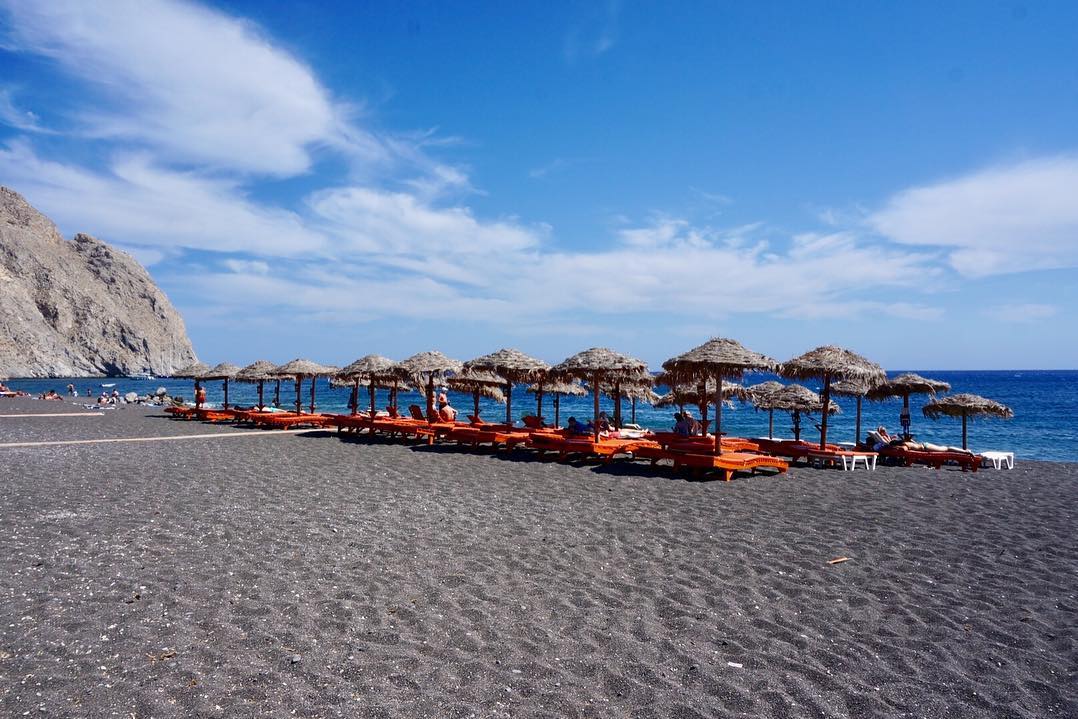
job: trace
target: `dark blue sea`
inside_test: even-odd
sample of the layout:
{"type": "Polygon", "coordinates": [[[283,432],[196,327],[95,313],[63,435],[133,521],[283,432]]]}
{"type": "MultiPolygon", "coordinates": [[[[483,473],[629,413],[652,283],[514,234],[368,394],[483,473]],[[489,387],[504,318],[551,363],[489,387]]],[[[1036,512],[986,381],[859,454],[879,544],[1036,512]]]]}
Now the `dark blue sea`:
{"type": "MultiPolygon", "coordinates": [[[[919,374],[951,383],[953,393],[966,392],[981,395],[1009,406],[1016,414],[1012,420],[972,418],[969,428],[969,447],[975,451],[994,450],[1014,451],[1018,458],[1059,461],[1078,461],[1078,370],[1052,371],[948,371],[916,370],[919,374]]],[[[77,379],[12,379],[6,384],[38,395],[52,388],[63,394],[68,383],[74,383],[82,395],[117,388],[122,394],[132,390],[142,395],[163,386],[172,394],[192,398],[192,381],[170,379],[83,378],[77,379]]],[[[922,440],[951,445],[961,445],[961,419],[928,420],[920,413],[926,397],[912,396],[913,435],[922,440]]],[[[750,437],[767,435],[768,414],[735,402],[734,409],[723,409],[723,429],[731,434],[750,437]]],[[[879,423],[898,431],[901,399],[863,403],[862,434],[879,423]]],[[[829,420],[829,441],[854,441],[855,403],[851,398],[835,398],[844,412],[829,420]]],[[[322,411],[346,412],[350,390],[332,387],[322,378],[316,388],[317,408],[322,411]]],[[[673,410],[658,410],[638,403],[637,422],[654,430],[671,426],[673,410]]],[[[561,405],[561,424],[571,415],[588,419],[592,413],[591,397],[563,398],[561,405]]],[[[245,405],[256,403],[256,385],[234,383],[230,383],[230,403],[245,405]]],[[[535,397],[519,387],[514,390],[513,415],[535,414],[535,397]]],[[[481,401],[482,415],[489,420],[504,418],[505,406],[485,400],[481,401]]],[[[792,436],[788,414],[775,412],[775,436],[792,436]]],[[[465,414],[471,413],[472,395],[450,393],[451,403],[465,414]]],[[[210,405],[222,402],[222,382],[205,383],[210,405]]],[[[295,405],[294,383],[285,381],[281,387],[281,404],[295,405]]],[[[804,419],[802,437],[812,438],[818,417],[804,419]]],[[[417,393],[402,393],[399,405],[424,404],[417,393]]],[[[746,386],[775,377],[756,373],[745,377],[746,386]]],[[[554,418],[550,397],[545,398],[544,416],[554,418]]],[[[377,401],[379,408],[387,404],[387,393],[379,390],[377,401]]],[[[271,402],[275,386],[272,382],[266,385],[266,401],[271,402]]],[[[611,413],[613,403],[604,397],[600,406],[611,413]]],[[[303,392],[304,407],[309,402],[309,389],[305,382],[303,392]]],[[[367,406],[366,390],[361,387],[361,406],[367,406]]],[[[818,392],[820,385],[810,381],[807,385],[818,392]]],[[[630,412],[627,400],[623,412],[627,420],[630,412]]]]}

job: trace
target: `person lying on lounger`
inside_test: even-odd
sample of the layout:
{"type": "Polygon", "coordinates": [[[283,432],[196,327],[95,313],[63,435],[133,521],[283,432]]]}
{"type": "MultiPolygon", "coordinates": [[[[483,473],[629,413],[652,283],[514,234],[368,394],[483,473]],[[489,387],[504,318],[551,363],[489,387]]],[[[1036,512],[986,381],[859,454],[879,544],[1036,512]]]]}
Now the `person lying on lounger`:
{"type": "Polygon", "coordinates": [[[866,444],[872,447],[873,451],[879,451],[883,448],[892,444],[895,440],[890,436],[885,427],[881,425],[876,430],[868,431],[866,444]]]}
{"type": "Polygon", "coordinates": [[[585,423],[580,422],[574,417],[569,417],[567,424],[567,428],[570,434],[588,435],[594,433],[594,428],[591,422],[585,423]]]}
{"type": "Polygon", "coordinates": [[[47,400],[62,400],[61,396],[54,390],[49,389],[49,391],[41,395],[40,399],[47,400]]]}

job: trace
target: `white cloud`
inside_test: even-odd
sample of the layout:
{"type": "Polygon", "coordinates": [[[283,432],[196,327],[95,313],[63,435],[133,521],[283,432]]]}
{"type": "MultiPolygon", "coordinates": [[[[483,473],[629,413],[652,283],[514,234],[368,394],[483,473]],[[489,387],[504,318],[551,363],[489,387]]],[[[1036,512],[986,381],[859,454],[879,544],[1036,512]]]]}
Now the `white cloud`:
{"type": "Polygon", "coordinates": [[[306,171],[311,165],[310,147],[322,144],[360,147],[363,139],[369,151],[379,146],[345,123],[345,108],[335,103],[308,68],[287,53],[273,46],[252,24],[191,3],[162,0],[141,0],[25,2],[2,0],[8,19],[8,45],[50,58],[70,74],[98,88],[112,103],[108,109],[88,110],[80,118],[93,136],[142,141],[176,160],[262,173],[288,175],[306,171]]]}
{"type": "Polygon", "coordinates": [[[0,122],[18,130],[28,132],[52,134],[50,130],[42,127],[36,114],[30,111],[17,107],[13,97],[13,92],[7,88],[0,88],[0,122]]]}
{"type": "Polygon", "coordinates": [[[567,63],[574,64],[581,56],[598,57],[613,48],[618,39],[619,31],[620,2],[616,0],[607,0],[604,6],[587,6],[591,17],[582,18],[571,26],[565,36],[563,44],[563,57],[567,63]]]}
{"type": "Polygon", "coordinates": [[[361,187],[348,187],[320,191],[311,198],[309,204],[316,214],[333,225],[336,232],[357,249],[376,253],[423,255],[464,255],[473,256],[494,253],[519,252],[531,249],[538,245],[545,228],[525,228],[514,220],[480,221],[465,207],[436,208],[407,193],[382,191],[361,187]]]}
{"type": "Polygon", "coordinates": [[[324,251],[328,241],[322,234],[309,228],[297,214],[251,202],[235,183],[195,173],[184,173],[160,168],[146,155],[119,156],[106,172],[97,173],[84,168],[41,159],[27,143],[17,141],[0,147],[0,176],[39,209],[70,232],[83,231],[111,242],[169,249],[184,248],[288,256],[324,251]]]}
{"type": "Polygon", "coordinates": [[[1059,308],[1053,305],[1034,303],[1025,303],[1023,304],[1008,304],[996,306],[986,311],[985,315],[1000,321],[1012,323],[1032,323],[1052,317],[1059,313],[1059,308]]]}
{"type": "Polygon", "coordinates": [[[877,232],[900,243],[944,248],[954,269],[965,276],[974,277],[1031,270],[1072,267],[1078,266],[1078,156],[1057,156],[988,169],[955,179],[906,190],[892,197],[884,208],[869,216],[868,222],[877,232]]]}

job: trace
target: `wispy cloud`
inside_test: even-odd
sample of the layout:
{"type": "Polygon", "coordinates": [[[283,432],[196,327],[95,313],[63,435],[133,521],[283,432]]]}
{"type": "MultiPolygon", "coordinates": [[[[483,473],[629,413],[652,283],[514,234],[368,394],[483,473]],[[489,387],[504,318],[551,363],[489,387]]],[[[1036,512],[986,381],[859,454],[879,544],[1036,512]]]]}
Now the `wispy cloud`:
{"type": "Polygon", "coordinates": [[[52,131],[40,125],[38,116],[31,111],[18,108],[15,103],[13,91],[9,88],[0,88],[0,123],[24,132],[52,134],[52,131]]]}
{"type": "Polygon", "coordinates": [[[612,49],[618,40],[621,5],[620,0],[609,0],[602,6],[588,6],[592,11],[591,15],[574,22],[566,33],[563,43],[563,57],[568,64],[574,64],[583,57],[597,57],[612,49]]]}
{"type": "Polygon", "coordinates": [[[951,266],[962,275],[974,277],[1042,269],[1078,267],[1078,156],[1063,155],[998,166],[953,179],[905,190],[892,197],[883,208],[868,217],[868,223],[877,232],[899,243],[942,248],[951,266]]]}

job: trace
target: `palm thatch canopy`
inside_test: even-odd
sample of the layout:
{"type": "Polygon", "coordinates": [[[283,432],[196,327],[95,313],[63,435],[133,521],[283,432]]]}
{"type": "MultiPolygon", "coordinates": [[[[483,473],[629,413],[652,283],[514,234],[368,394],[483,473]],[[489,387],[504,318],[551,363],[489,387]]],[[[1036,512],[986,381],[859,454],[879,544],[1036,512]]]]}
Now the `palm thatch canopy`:
{"type": "Polygon", "coordinates": [[[399,363],[394,371],[398,376],[417,379],[438,379],[461,371],[463,366],[460,361],[450,358],[437,351],[429,351],[416,354],[399,363]]]}
{"type": "Polygon", "coordinates": [[[383,356],[372,354],[358,359],[337,372],[336,377],[344,379],[364,378],[374,376],[388,376],[397,365],[395,361],[383,356]]]}
{"type": "Polygon", "coordinates": [[[257,382],[277,378],[272,374],[278,365],[267,360],[259,360],[242,368],[235,376],[236,381],[249,382],[257,382]]]}
{"type": "MultiPolygon", "coordinates": [[[[716,384],[714,378],[691,386],[686,384],[673,386],[670,391],[660,398],[661,403],[655,406],[698,405],[713,401],[716,389],[716,384]]],[[[748,390],[744,385],[723,380],[722,385],[722,397],[724,401],[735,399],[742,401],[750,400],[748,390]]]]}
{"type": "Polygon", "coordinates": [[[171,374],[173,378],[184,379],[201,379],[205,373],[212,369],[203,362],[196,362],[171,374]]]}
{"type": "Polygon", "coordinates": [[[871,388],[866,395],[873,400],[880,400],[892,397],[901,397],[913,394],[929,394],[933,395],[937,392],[948,392],[951,388],[949,383],[924,377],[914,373],[905,373],[871,388]]]}
{"type": "Polygon", "coordinates": [[[239,373],[241,368],[231,363],[223,362],[206,371],[199,379],[214,380],[230,379],[235,377],[239,373]]]}
{"type": "Polygon", "coordinates": [[[964,416],[992,416],[1007,419],[1013,418],[1014,414],[1012,410],[1005,405],[977,395],[964,393],[944,397],[927,404],[922,409],[924,416],[933,419],[943,416],[959,417],[964,416]]]}
{"type": "Polygon", "coordinates": [[[941,416],[962,417],[962,448],[967,450],[968,444],[967,440],[968,436],[967,429],[968,418],[978,416],[992,416],[1007,419],[1013,418],[1014,414],[1010,408],[998,402],[976,395],[963,393],[944,397],[927,404],[921,409],[926,417],[935,419],[941,416]]]}
{"type": "MultiPolygon", "coordinates": [[[[822,411],[823,405],[821,396],[804,386],[797,384],[784,385],[781,389],[762,395],[753,395],[753,403],[761,409],[778,410],[791,412],[818,413],[822,411]]],[[[833,415],[842,413],[837,404],[829,404],[828,413],[833,415]]]]}
{"type": "MultiPolygon", "coordinates": [[[[747,370],[773,370],[777,363],[771,358],[748,349],[735,340],[727,338],[712,338],[703,344],[687,352],[667,360],[663,366],[672,381],[679,385],[705,382],[710,378],[741,377],[747,370]]],[[[715,450],[716,454],[722,454],[721,439],[722,399],[721,386],[715,383],[715,450]]]]}
{"type": "Polygon", "coordinates": [[[597,374],[607,378],[620,377],[626,379],[637,377],[647,371],[647,364],[643,361],[606,348],[591,348],[568,358],[551,369],[551,374],[564,378],[590,378],[597,374]]]}
{"type": "Polygon", "coordinates": [[[477,388],[499,388],[507,382],[505,378],[491,372],[475,369],[470,369],[466,363],[464,369],[453,377],[448,379],[446,383],[451,389],[464,392],[470,392],[477,388]]]}
{"type": "Polygon", "coordinates": [[[395,387],[398,391],[402,391],[406,392],[411,390],[410,386],[392,378],[384,377],[366,378],[354,377],[350,378],[338,374],[330,377],[329,382],[330,386],[336,388],[352,387],[356,386],[365,388],[369,388],[372,384],[376,389],[391,389],[395,387]]]}
{"type": "Polygon", "coordinates": [[[729,338],[712,338],[703,344],[689,351],[665,361],[663,367],[674,381],[686,383],[718,376],[731,377],[739,377],[747,370],[773,370],[777,364],[773,359],[744,347],[741,343],[729,338]]]}
{"type": "Polygon", "coordinates": [[[858,397],[865,397],[869,392],[871,388],[868,384],[862,381],[854,380],[845,380],[836,382],[831,385],[831,393],[839,396],[858,397]]]}
{"type": "Polygon", "coordinates": [[[545,382],[541,385],[536,383],[528,386],[527,391],[531,393],[539,393],[572,396],[585,396],[588,392],[586,388],[578,381],[571,381],[553,380],[545,382]]]}
{"type": "Polygon", "coordinates": [[[837,380],[857,380],[873,386],[886,381],[886,373],[879,365],[856,353],[836,346],[821,346],[781,364],[779,368],[779,374],[790,379],[799,380],[817,378],[829,378],[837,380]]]}
{"type": "Polygon", "coordinates": [[[470,369],[491,372],[513,382],[532,382],[540,380],[550,370],[550,365],[543,361],[525,354],[515,349],[502,349],[496,352],[476,358],[463,364],[466,369],[470,369]]]}
{"type": "MultiPolygon", "coordinates": [[[[832,381],[853,380],[872,386],[878,385],[886,380],[886,373],[879,365],[856,353],[839,347],[827,345],[819,347],[783,363],[779,368],[779,375],[797,380],[812,378],[819,378],[823,380],[822,400],[824,408],[829,407],[832,381]]],[[[820,443],[821,450],[826,448],[828,419],[829,412],[825,411],[821,422],[820,443]]]]}
{"type": "Polygon", "coordinates": [[[757,402],[757,398],[763,398],[773,393],[783,389],[784,385],[780,382],[774,380],[770,380],[747,387],[746,392],[750,401],[759,406],[757,402]]]}
{"type": "Polygon", "coordinates": [[[336,368],[319,364],[307,359],[295,359],[287,363],[279,366],[274,369],[271,374],[275,377],[313,377],[333,375],[337,372],[336,368]]]}

